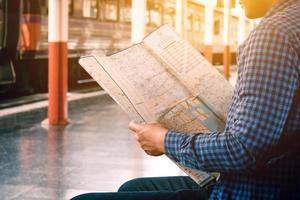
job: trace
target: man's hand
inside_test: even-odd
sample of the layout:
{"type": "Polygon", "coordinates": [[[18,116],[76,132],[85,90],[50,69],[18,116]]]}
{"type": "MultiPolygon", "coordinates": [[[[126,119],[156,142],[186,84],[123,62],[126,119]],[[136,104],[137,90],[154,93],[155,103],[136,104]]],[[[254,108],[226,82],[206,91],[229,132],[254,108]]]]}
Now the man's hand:
{"type": "Polygon", "coordinates": [[[141,147],[147,154],[154,156],[158,156],[164,154],[165,152],[164,142],[165,136],[168,130],[162,125],[156,122],[144,124],[140,124],[134,123],[133,121],[129,123],[129,129],[133,131],[135,136],[141,147]]]}

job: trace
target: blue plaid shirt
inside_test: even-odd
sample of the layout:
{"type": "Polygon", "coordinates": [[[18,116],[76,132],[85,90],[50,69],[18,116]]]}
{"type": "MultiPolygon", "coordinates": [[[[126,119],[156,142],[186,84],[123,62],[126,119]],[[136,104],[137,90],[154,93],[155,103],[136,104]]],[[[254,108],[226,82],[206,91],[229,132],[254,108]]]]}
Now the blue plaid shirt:
{"type": "Polygon", "coordinates": [[[195,135],[179,133],[169,130],[165,139],[166,154],[186,166],[212,172],[220,172],[220,177],[211,195],[210,199],[300,199],[300,103],[298,103],[300,75],[300,0],[285,0],[278,3],[271,9],[257,27],[250,34],[246,41],[239,47],[237,56],[238,64],[238,78],[228,115],[227,122],[224,132],[216,132],[208,134],[199,134],[195,135]]]}

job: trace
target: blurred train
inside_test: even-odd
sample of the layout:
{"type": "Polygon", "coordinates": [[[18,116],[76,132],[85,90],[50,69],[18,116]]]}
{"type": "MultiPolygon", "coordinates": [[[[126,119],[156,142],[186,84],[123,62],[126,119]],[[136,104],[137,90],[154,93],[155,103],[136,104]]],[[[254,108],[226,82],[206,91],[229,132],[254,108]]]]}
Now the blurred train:
{"type": "MultiPolygon", "coordinates": [[[[2,98],[4,97],[32,93],[47,92],[48,36],[48,0],[0,0],[0,90],[2,98]]],[[[79,88],[92,86],[95,84],[78,64],[78,58],[83,55],[97,52],[106,54],[110,54],[126,47],[130,45],[131,29],[131,0],[69,0],[69,38],[68,47],[69,69],[69,89],[72,90],[79,88]]],[[[147,0],[146,19],[146,31],[149,32],[161,25],[167,23],[174,27],[176,23],[176,0],[147,0]]],[[[203,52],[204,28],[204,16],[205,6],[198,0],[187,0],[187,13],[185,22],[186,36],[200,52],[203,52]]],[[[213,58],[213,64],[222,64],[222,42],[223,16],[222,1],[218,0],[214,13],[213,58]]],[[[238,20],[238,16],[231,15],[231,43],[232,49],[236,49],[237,44],[238,20]]],[[[246,21],[246,32],[250,32],[250,22],[246,21]]],[[[235,51],[232,54],[232,62],[235,62],[235,51]]],[[[234,0],[232,0],[232,7],[236,4],[234,0]]]]}

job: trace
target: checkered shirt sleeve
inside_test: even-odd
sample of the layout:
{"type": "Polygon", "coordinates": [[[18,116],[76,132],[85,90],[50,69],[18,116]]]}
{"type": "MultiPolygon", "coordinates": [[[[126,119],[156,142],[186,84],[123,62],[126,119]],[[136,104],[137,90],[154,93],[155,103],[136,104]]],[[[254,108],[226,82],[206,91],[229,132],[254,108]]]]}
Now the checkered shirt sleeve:
{"type": "Polygon", "coordinates": [[[259,160],[264,160],[271,149],[277,145],[282,134],[293,99],[299,84],[299,65],[298,54],[286,33],[269,26],[270,27],[262,27],[252,32],[248,39],[241,48],[238,57],[238,78],[231,104],[228,115],[227,123],[224,132],[216,132],[208,134],[204,134],[200,133],[196,135],[186,134],[176,132],[169,130],[165,138],[165,144],[166,154],[183,165],[189,167],[208,171],[227,172],[242,172],[256,169],[259,160]]]}

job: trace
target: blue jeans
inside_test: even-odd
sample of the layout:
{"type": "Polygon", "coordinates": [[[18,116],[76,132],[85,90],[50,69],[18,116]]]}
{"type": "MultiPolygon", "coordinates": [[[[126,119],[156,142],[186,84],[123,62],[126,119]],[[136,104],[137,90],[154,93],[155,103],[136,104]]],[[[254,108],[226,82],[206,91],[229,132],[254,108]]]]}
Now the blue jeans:
{"type": "Polygon", "coordinates": [[[197,199],[201,200],[208,199],[212,189],[213,185],[202,188],[197,184],[190,178],[186,176],[177,176],[175,177],[168,177],[146,178],[139,178],[131,180],[125,183],[119,188],[118,192],[106,193],[93,193],[83,194],[76,197],[72,198],[72,200],[120,200],[118,199],[127,200],[178,200],[197,199]]]}

